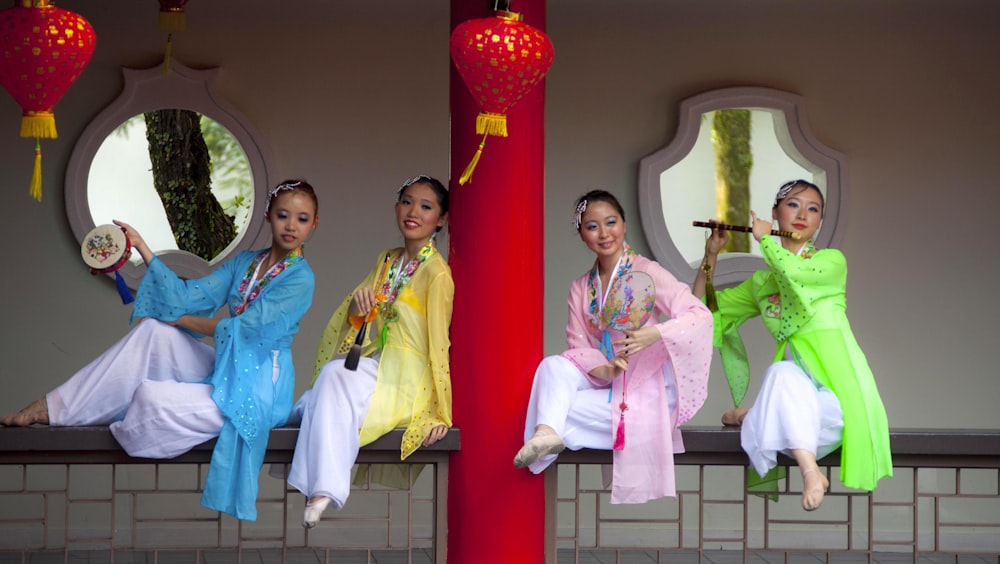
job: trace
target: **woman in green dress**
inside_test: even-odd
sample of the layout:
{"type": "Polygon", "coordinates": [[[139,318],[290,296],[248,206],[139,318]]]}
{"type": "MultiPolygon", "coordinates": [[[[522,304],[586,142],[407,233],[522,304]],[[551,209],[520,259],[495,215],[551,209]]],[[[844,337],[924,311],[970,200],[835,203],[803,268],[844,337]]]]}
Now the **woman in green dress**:
{"type": "Polygon", "coordinates": [[[770,214],[778,229],[795,233],[796,238],[771,236],[772,222],[753,215],[752,231],[769,269],[755,272],[752,277],[733,288],[714,292],[710,278],[721,250],[729,238],[728,231],[713,228],[693,289],[696,296],[705,297],[715,315],[715,345],[719,347],[736,406],[722,417],[726,425],[741,425],[741,442],[754,470],[762,477],[776,466],[779,451],[797,460],[803,480],[802,507],[809,511],[819,508],[829,483],[816,461],[841,448],[840,480],[848,487],[872,491],[880,479],[893,475],[886,415],[871,369],[853,334],[846,315],[846,259],[838,249],[816,249],[811,240],[820,227],[825,199],[817,185],[798,179],[781,186],[770,214]],[[777,343],[774,363],[768,368],[752,408],[738,408],[748,385],[747,357],[737,329],[746,321],[759,315],[777,343]]]}

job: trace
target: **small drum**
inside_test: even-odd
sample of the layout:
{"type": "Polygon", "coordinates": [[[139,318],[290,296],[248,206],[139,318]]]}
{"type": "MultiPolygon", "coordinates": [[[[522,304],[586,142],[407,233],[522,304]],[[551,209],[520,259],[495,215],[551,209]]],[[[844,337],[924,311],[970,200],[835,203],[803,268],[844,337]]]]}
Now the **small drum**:
{"type": "Polygon", "coordinates": [[[128,260],[131,252],[131,243],[123,229],[113,224],[104,224],[96,227],[87,233],[81,245],[81,252],[84,262],[90,269],[91,274],[114,274],[116,282],[116,287],[123,304],[128,304],[135,300],[130,290],[118,271],[128,260]]]}
{"type": "Polygon", "coordinates": [[[84,238],[81,248],[82,257],[85,263],[89,267],[92,274],[107,274],[114,273],[124,265],[129,258],[131,250],[131,244],[123,229],[113,224],[104,224],[93,228],[84,238]]]}

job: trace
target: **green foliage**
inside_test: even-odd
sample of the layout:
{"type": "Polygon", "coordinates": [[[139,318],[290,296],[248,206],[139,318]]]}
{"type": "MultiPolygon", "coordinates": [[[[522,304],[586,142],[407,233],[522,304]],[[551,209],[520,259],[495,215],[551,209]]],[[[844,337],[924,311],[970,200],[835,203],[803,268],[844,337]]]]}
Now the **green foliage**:
{"type": "Polygon", "coordinates": [[[253,200],[252,176],[246,155],[237,139],[221,124],[203,115],[200,122],[202,134],[209,151],[212,182],[214,186],[213,190],[227,215],[240,219],[250,213],[253,200]]]}

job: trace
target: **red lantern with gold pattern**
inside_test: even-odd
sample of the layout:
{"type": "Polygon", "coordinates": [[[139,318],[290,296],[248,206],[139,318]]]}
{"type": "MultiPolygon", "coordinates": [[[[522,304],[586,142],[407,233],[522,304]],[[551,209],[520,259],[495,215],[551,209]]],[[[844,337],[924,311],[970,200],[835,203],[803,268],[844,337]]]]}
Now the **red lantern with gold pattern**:
{"type": "Polygon", "coordinates": [[[507,136],[506,112],[545,77],[554,59],[554,49],[551,41],[545,33],[523,22],[520,14],[507,11],[497,11],[495,17],[475,19],[464,22],[456,27],[450,38],[450,50],[452,59],[465,84],[479,104],[481,109],[476,121],[477,134],[482,134],[483,138],[472,160],[459,180],[461,185],[468,181],[482,153],[488,135],[507,136]]]}
{"type": "MultiPolygon", "coordinates": [[[[91,25],[79,14],[55,7],[50,0],[19,0],[14,7],[0,11],[0,82],[22,108],[21,137],[57,138],[53,108],[89,63],[96,46],[96,35],[91,25]]],[[[35,173],[32,178],[31,195],[41,201],[40,146],[36,143],[35,173]]]]}

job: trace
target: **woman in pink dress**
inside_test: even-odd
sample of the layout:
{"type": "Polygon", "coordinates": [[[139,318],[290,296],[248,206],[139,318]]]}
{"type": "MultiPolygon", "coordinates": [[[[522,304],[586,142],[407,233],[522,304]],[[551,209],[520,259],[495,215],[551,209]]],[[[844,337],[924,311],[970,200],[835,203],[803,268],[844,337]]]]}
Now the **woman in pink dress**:
{"type": "Polygon", "coordinates": [[[527,411],[524,444],[514,459],[514,464],[540,474],[564,448],[614,450],[611,503],[639,503],[675,494],[673,454],[684,450],[679,426],[689,420],[705,401],[712,350],[712,315],[704,304],[660,265],[635,253],[625,241],[626,225],[623,209],[613,194],[597,189],[577,199],[573,223],[584,243],[596,254],[595,266],[571,284],[568,300],[567,351],[544,359],[537,368],[527,411]],[[656,288],[652,314],[640,328],[620,331],[608,326],[602,315],[605,301],[632,272],[646,273],[656,288]]]}

